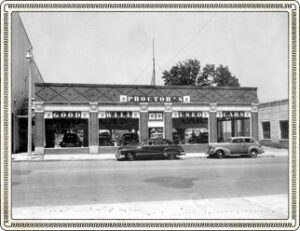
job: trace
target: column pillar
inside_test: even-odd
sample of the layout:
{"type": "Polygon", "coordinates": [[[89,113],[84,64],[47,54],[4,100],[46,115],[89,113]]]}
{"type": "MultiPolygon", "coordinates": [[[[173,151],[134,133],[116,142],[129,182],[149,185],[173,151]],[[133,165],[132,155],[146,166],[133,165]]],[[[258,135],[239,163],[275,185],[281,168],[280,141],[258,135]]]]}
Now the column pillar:
{"type": "Polygon", "coordinates": [[[165,139],[167,139],[173,141],[173,129],[172,112],[172,103],[165,103],[164,118],[164,127],[165,139]]]}
{"type": "Polygon", "coordinates": [[[216,115],[217,109],[217,105],[216,103],[212,103],[210,104],[209,121],[209,143],[212,143],[217,142],[217,119],[216,115]]]}
{"type": "Polygon", "coordinates": [[[45,141],[45,128],[44,109],[44,102],[34,102],[35,118],[35,126],[34,139],[35,151],[35,155],[41,155],[43,158],[44,153],[45,141]]]}
{"type": "Polygon", "coordinates": [[[98,109],[98,102],[90,102],[89,104],[90,108],[89,117],[89,152],[94,154],[97,153],[98,153],[99,139],[98,130],[99,132],[99,128],[98,109]]]}
{"type": "Polygon", "coordinates": [[[140,133],[139,137],[140,141],[143,140],[147,139],[149,138],[148,133],[148,103],[140,103],[140,111],[139,128],[140,133]]]}
{"type": "Polygon", "coordinates": [[[258,138],[258,105],[260,104],[256,103],[252,103],[251,120],[251,135],[254,139],[258,140],[259,136],[258,138]]]}

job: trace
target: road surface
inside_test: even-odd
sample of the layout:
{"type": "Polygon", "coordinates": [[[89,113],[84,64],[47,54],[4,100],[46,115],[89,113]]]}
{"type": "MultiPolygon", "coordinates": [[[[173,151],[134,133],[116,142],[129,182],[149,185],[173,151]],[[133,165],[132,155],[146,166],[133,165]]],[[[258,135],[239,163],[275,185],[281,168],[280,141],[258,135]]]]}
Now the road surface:
{"type": "Polygon", "coordinates": [[[59,161],[37,162],[12,162],[12,204],[13,208],[20,207],[43,206],[104,204],[136,202],[195,200],[218,198],[225,198],[282,194],[288,195],[288,157],[277,157],[275,158],[259,158],[255,159],[245,158],[207,159],[203,158],[179,160],[145,160],[129,162],[125,161],[59,161]]]}

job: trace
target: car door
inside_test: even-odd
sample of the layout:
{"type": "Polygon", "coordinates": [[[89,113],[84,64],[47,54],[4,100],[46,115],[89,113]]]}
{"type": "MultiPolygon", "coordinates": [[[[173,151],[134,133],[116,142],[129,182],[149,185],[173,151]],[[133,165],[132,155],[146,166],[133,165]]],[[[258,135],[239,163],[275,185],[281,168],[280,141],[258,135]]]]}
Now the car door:
{"type": "Polygon", "coordinates": [[[155,154],[156,150],[155,152],[156,146],[155,148],[154,142],[153,140],[149,140],[147,144],[147,147],[145,148],[146,150],[145,155],[155,155],[155,154]]]}
{"type": "Polygon", "coordinates": [[[158,140],[153,140],[154,145],[153,146],[153,154],[157,156],[163,155],[163,151],[165,147],[165,144],[163,140],[157,139],[158,140]]]}
{"type": "Polygon", "coordinates": [[[231,154],[239,154],[243,153],[244,149],[244,139],[242,138],[233,138],[231,143],[230,148],[231,154]]]}
{"type": "Polygon", "coordinates": [[[244,153],[248,153],[248,149],[251,148],[249,147],[255,145],[255,140],[251,138],[245,138],[245,140],[244,153]]]}

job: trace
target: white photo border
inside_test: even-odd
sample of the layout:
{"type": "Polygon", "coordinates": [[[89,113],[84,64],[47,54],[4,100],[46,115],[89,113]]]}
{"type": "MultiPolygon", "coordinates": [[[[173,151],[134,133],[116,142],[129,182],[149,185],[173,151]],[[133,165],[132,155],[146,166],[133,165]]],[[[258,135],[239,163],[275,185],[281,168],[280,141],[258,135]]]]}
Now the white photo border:
{"type": "Polygon", "coordinates": [[[117,230],[155,230],[159,229],[184,230],[214,230],[218,229],[245,230],[295,230],[299,225],[299,41],[299,4],[295,1],[125,1],[4,1],[1,5],[1,227],[6,230],[56,230],[117,230]],[[244,219],[234,220],[175,219],[167,220],[161,219],[155,220],[151,219],[103,220],[95,220],[91,219],[85,220],[76,219],[58,220],[22,220],[12,219],[11,195],[11,110],[11,14],[14,12],[110,12],[123,11],[130,12],[147,11],[174,12],[178,11],[193,12],[287,12],[289,18],[288,22],[289,34],[288,45],[289,67],[289,185],[288,219],[280,220],[248,220],[244,219]]]}

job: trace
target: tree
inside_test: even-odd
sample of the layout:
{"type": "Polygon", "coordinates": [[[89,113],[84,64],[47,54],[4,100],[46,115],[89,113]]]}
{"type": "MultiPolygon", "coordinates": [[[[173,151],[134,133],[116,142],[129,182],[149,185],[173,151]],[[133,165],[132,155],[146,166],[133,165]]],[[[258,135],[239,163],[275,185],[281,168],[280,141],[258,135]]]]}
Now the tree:
{"type": "Polygon", "coordinates": [[[204,66],[201,71],[200,62],[196,59],[190,59],[183,62],[179,62],[168,71],[164,71],[162,76],[165,85],[174,85],[193,86],[197,85],[203,87],[218,87],[227,86],[238,87],[240,86],[239,81],[236,77],[232,75],[227,66],[220,65],[216,68],[214,64],[208,64],[204,66]]]}
{"type": "Polygon", "coordinates": [[[232,75],[227,66],[225,67],[222,66],[224,65],[218,65],[220,66],[216,68],[216,72],[215,81],[216,86],[227,86],[238,87],[240,86],[239,81],[236,77],[232,75]]]}
{"type": "Polygon", "coordinates": [[[206,64],[208,65],[204,66],[202,71],[198,79],[197,80],[197,85],[201,86],[202,87],[210,86],[214,86],[214,82],[216,77],[215,65],[211,64],[206,64]]]}
{"type": "Polygon", "coordinates": [[[194,59],[190,59],[183,62],[178,63],[169,70],[171,71],[164,71],[163,74],[162,78],[164,79],[164,84],[167,85],[176,85],[195,86],[196,84],[196,79],[198,78],[200,70],[200,63],[198,60],[194,59]]]}

